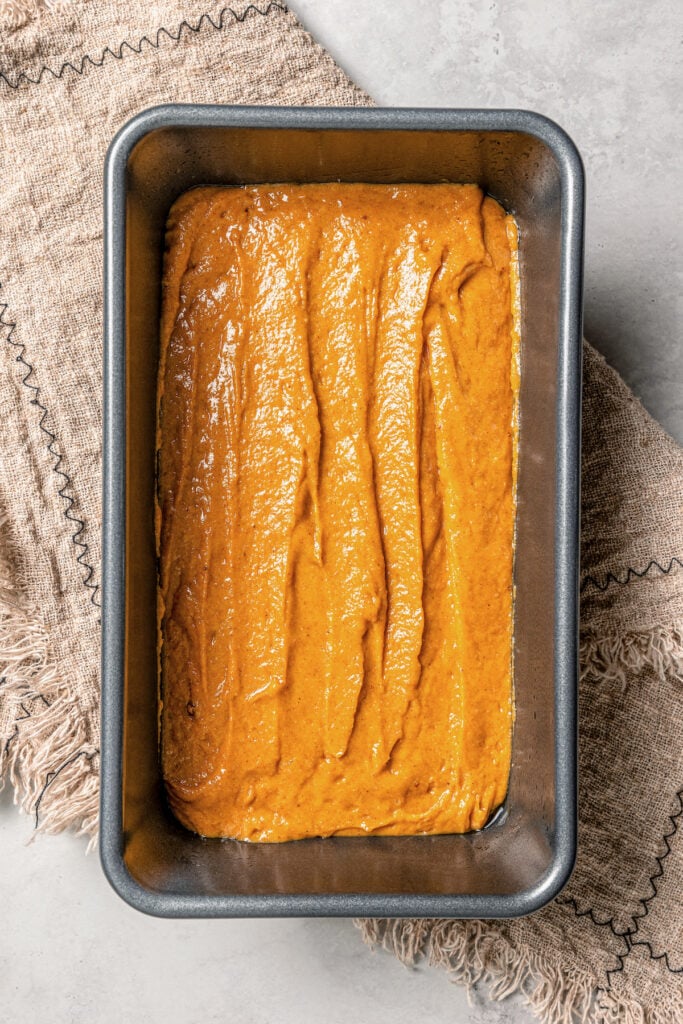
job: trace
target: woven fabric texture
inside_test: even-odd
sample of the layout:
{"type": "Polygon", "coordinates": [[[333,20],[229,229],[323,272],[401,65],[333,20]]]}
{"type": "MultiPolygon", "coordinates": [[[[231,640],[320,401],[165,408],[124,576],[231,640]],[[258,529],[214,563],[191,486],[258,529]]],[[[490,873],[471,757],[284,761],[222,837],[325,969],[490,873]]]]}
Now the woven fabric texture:
{"type": "MultiPolygon", "coordinates": [[[[96,836],[99,756],[99,649],[102,272],[102,167],[107,144],[121,125],[144,107],[167,102],[369,105],[372,101],[351,82],[280,3],[131,2],[49,3],[45,0],[0,0],[0,107],[3,129],[0,206],[0,561],[0,771],[41,830],[71,829],[96,836]]],[[[486,979],[495,998],[522,988],[538,1016],[551,1023],[575,1020],[678,1022],[683,1014],[683,453],[651,419],[613,371],[588,345],[585,349],[583,478],[580,846],[576,872],[564,893],[540,914],[518,922],[359,921],[368,942],[381,943],[409,963],[426,955],[467,985],[486,979]]]]}

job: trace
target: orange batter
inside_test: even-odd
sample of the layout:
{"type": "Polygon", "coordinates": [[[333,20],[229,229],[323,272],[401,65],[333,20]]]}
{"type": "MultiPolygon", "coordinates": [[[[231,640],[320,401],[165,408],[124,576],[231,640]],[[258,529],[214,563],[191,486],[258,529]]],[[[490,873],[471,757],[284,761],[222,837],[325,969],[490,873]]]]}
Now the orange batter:
{"type": "Polygon", "coordinates": [[[159,544],[163,772],[172,809],[185,825],[200,834],[267,842],[336,834],[460,832],[481,827],[505,797],[509,773],[512,717],[512,581],[517,374],[516,229],[499,205],[473,185],[321,184],[196,189],[182,196],[170,212],[163,291],[159,398],[157,539],[159,544]]]}

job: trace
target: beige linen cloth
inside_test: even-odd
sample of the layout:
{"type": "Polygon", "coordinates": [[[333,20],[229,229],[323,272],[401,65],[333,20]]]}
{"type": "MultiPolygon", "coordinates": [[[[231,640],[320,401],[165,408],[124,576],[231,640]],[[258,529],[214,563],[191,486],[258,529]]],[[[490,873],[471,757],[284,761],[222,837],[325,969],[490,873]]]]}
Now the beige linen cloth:
{"type": "MultiPolygon", "coordinates": [[[[99,650],[102,271],[102,166],[107,143],[124,122],[144,107],[171,101],[289,104],[369,105],[371,100],[351,83],[280,2],[221,5],[202,0],[56,3],[45,0],[0,0],[0,232],[0,777],[9,779],[21,804],[45,832],[71,827],[92,838],[97,832],[99,650]]],[[[584,403],[580,843],[577,870],[563,894],[548,908],[525,920],[511,922],[361,921],[365,939],[391,949],[408,963],[424,955],[467,985],[486,980],[494,999],[521,989],[540,1018],[548,1022],[682,1022],[683,1008],[683,452],[660,430],[600,356],[586,346],[584,403]]]]}

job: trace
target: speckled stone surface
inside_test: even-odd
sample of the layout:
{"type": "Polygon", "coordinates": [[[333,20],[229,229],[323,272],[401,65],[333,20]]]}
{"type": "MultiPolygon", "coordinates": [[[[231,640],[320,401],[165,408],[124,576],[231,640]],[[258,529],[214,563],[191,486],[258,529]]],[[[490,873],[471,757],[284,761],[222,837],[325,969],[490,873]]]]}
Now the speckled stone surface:
{"type": "MultiPolygon", "coordinates": [[[[572,135],[584,156],[588,178],[586,289],[586,334],[619,370],[650,410],[678,440],[683,441],[683,346],[679,332],[681,277],[680,129],[683,88],[679,59],[683,20],[678,3],[660,0],[642,6],[617,0],[566,0],[563,4],[532,0],[397,0],[292,0],[291,7],[361,86],[384,105],[529,107],[553,117],[572,135]]],[[[4,864],[0,879],[0,1005],[2,1018],[25,1024],[47,1020],[105,1024],[144,1020],[148,1024],[255,1024],[359,1021],[365,1024],[432,1022],[524,1024],[532,1019],[517,999],[496,1007],[479,1000],[474,1006],[436,970],[407,971],[388,955],[368,953],[349,921],[166,922],[149,919],[127,908],[108,887],[95,856],[84,858],[85,844],[70,837],[45,837],[26,847],[32,822],[18,816],[6,793],[0,800],[0,847],[4,864]]]]}

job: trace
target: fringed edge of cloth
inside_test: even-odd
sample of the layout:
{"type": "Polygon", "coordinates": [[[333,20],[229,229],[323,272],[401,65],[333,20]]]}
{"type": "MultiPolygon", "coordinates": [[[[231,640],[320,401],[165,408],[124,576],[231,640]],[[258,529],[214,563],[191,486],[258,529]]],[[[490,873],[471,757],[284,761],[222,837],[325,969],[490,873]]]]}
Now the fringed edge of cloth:
{"type": "Polygon", "coordinates": [[[490,999],[500,1001],[514,994],[520,994],[533,1014],[547,1024],[677,1024],[683,1019],[683,995],[647,1011],[637,1000],[629,1000],[610,990],[600,989],[597,979],[589,973],[565,968],[534,952],[525,945],[515,944],[499,930],[493,922],[407,919],[368,919],[355,922],[366,944],[389,951],[408,967],[424,959],[430,966],[445,969],[452,981],[465,987],[470,994],[477,984],[484,986],[490,999]]]}
{"type": "Polygon", "coordinates": [[[600,637],[590,632],[582,632],[580,640],[580,679],[598,682],[616,682],[625,690],[628,684],[628,677],[636,675],[646,668],[651,668],[657,677],[663,681],[672,677],[683,680],[683,631],[676,626],[670,627],[662,626],[649,631],[627,633],[620,636],[600,637]]]}
{"type": "Polygon", "coordinates": [[[26,609],[0,552],[0,790],[8,780],[14,792],[14,802],[35,819],[35,832],[56,833],[71,828],[78,834],[90,838],[89,849],[95,845],[99,818],[99,749],[91,743],[91,725],[97,709],[84,708],[61,675],[51,650],[49,634],[35,610],[26,609]]]}
{"type": "Polygon", "coordinates": [[[425,958],[430,966],[444,968],[453,982],[465,986],[469,993],[478,985],[485,985],[489,998],[500,1001],[515,993],[521,993],[534,1014],[549,1024],[572,1024],[576,1021],[589,1022],[596,983],[590,974],[568,973],[526,948],[518,948],[492,924],[476,921],[395,920],[365,920],[356,922],[367,945],[380,947],[393,953],[406,965],[413,965],[425,958]]]}

